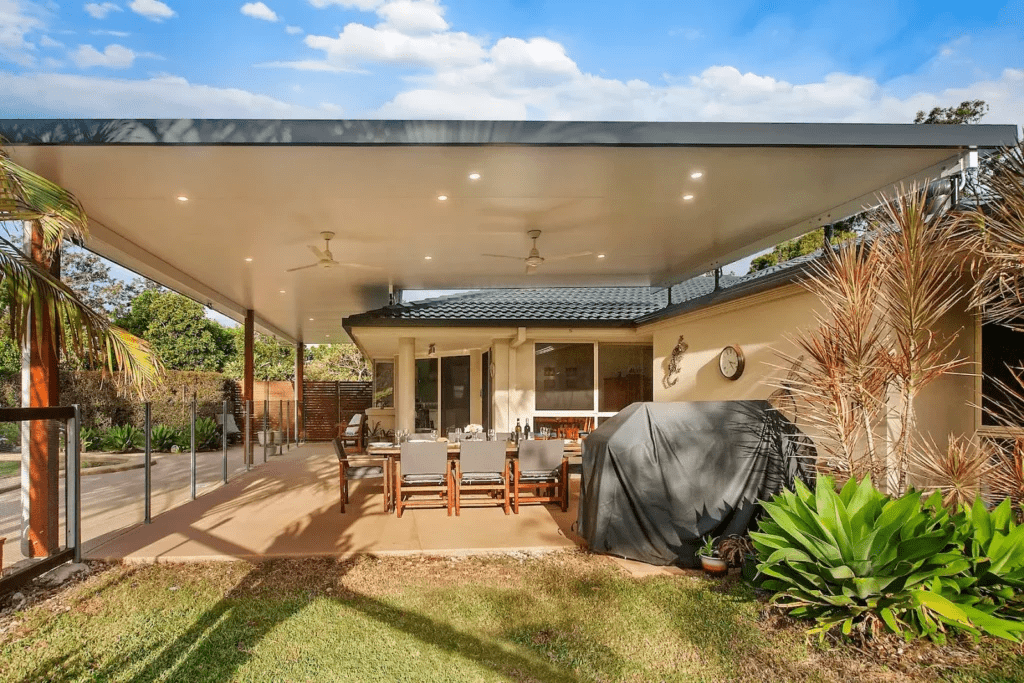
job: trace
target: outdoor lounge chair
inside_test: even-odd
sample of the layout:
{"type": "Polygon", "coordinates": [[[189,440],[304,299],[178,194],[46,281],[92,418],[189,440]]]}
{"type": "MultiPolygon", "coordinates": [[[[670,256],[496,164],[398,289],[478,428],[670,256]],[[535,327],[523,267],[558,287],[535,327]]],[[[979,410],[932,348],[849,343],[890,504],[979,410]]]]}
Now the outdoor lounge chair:
{"type": "Polygon", "coordinates": [[[355,452],[364,452],[364,438],[366,427],[363,413],[354,413],[346,425],[339,424],[339,436],[345,445],[351,445],[355,452]]]}
{"type": "Polygon", "coordinates": [[[510,471],[506,453],[506,444],[502,441],[473,441],[463,441],[460,450],[460,457],[456,464],[455,481],[455,511],[458,516],[462,506],[472,507],[496,505],[501,505],[506,515],[510,513],[510,471]],[[463,492],[482,493],[486,495],[463,499],[463,492]]]}
{"type": "Polygon", "coordinates": [[[518,514],[519,504],[559,502],[563,511],[568,511],[568,479],[567,461],[564,457],[564,441],[557,440],[524,440],[519,443],[518,457],[513,464],[513,511],[518,514]]]}
{"type": "Polygon", "coordinates": [[[340,512],[344,514],[346,505],[349,501],[349,480],[361,480],[382,479],[383,485],[384,510],[388,513],[390,506],[390,488],[388,478],[384,475],[388,469],[387,457],[359,456],[351,459],[346,452],[342,440],[336,437],[332,441],[336,451],[339,463],[340,495],[340,512]],[[353,465],[353,460],[359,463],[353,465]]]}
{"type": "Polygon", "coordinates": [[[399,461],[395,463],[395,501],[397,517],[401,518],[405,507],[437,507],[441,505],[447,508],[448,516],[452,514],[453,500],[452,476],[447,457],[447,443],[436,442],[406,442],[401,445],[401,456],[399,461]]]}
{"type": "Polygon", "coordinates": [[[242,434],[235,421],[233,414],[229,413],[227,415],[226,423],[223,414],[216,414],[216,424],[226,431],[229,443],[235,443],[240,439],[242,434]]]}

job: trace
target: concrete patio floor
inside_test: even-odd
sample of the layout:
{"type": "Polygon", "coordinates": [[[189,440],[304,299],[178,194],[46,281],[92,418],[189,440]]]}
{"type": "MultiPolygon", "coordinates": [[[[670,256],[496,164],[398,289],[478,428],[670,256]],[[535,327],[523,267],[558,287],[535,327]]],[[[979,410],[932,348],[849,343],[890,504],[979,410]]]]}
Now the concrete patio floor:
{"type": "Polygon", "coordinates": [[[448,517],[444,508],[408,510],[401,519],[384,511],[379,481],[353,482],[350,489],[351,499],[344,514],[339,512],[338,463],[330,444],[308,444],[236,478],[231,482],[154,518],[152,524],[137,526],[85,552],[88,559],[134,562],[222,560],[320,556],[344,557],[360,554],[472,554],[518,550],[540,551],[574,547],[578,538],[569,528],[576,520],[578,480],[574,484],[568,513],[553,505],[522,506],[519,515],[504,515],[500,508],[466,508],[459,517],[448,517]]]}

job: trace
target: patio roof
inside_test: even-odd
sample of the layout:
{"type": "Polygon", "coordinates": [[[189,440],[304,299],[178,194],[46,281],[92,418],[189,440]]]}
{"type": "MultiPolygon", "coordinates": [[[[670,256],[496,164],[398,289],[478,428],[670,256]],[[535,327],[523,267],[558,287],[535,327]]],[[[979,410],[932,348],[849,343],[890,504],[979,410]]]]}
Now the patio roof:
{"type": "Polygon", "coordinates": [[[90,212],[91,249],[239,320],[248,308],[256,311],[257,330],[313,344],[343,339],[342,318],[386,303],[388,288],[462,289],[486,287],[643,286],[675,283],[856,212],[894,184],[955,171],[966,151],[1016,143],[1017,127],[842,124],[789,124],[413,121],[1,120],[0,133],[13,145],[14,159],[75,192],[90,212]],[[527,255],[531,228],[543,230],[538,246],[545,256],[588,250],[608,256],[549,261],[529,277],[517,261],[482,257],[483,253],[527,255]],[[338,233],[331,246],[337,260],[368,266],[285,271],[315,262],[306,245],[322,246],[318,233],[324,229],[338,233]]]}

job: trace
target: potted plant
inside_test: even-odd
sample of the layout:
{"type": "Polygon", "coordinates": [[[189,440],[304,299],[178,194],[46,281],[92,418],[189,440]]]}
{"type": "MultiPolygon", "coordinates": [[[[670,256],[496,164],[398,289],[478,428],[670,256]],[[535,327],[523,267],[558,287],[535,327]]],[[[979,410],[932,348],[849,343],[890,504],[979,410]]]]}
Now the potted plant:
{"type": "Polygon", "coordinates": [[[715,545],[717,538],[710,536],[705,537],[704,542],[698,552],[700,557],[702,566],[705,572],[713,576],[722,576],[728,573],[728,564],[726,560],[717,556],[715,545]]]}

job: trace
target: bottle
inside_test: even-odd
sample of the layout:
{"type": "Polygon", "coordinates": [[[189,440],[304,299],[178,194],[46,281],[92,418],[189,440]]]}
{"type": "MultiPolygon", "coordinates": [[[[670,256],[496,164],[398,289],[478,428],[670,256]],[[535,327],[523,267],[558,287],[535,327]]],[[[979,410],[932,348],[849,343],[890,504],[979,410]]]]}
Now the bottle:
{"type": "Polygon", "coordinates": [[[518,417],[515,428],[515,442],[518,443],[522,440],[523,430],[518,417]]]}
{"type": "Polygon", "coordinates": [[[524,436],[526,440],[530,440],[531,436],[531,428],[529,423],[527,419],[524,428],[524,436]]]}

